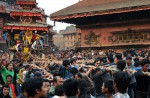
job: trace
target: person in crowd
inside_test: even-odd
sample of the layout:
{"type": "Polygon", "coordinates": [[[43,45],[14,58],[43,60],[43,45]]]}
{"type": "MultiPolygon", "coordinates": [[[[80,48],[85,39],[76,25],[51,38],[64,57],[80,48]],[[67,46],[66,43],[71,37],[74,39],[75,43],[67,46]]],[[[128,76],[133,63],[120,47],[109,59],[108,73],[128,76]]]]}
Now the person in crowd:
{"type": "MultiPolygon", "coordinates": [[[[13,63],[7,63],[6,68],[5,67],[3,64],[4,61],[2,60],[1,62],[3,62],[0,64],[0,70],[2,74],[3,81],[6,83],[6,78],[8,75],[11,75],[12,77],[14,77],[14,67],[13,67],[13,63]],[[7,69],[6,69],[7,68],[7,69]]],[[[20,81],[22,81],[23,82],[24,81],[19,78],[19,76],[17,75],[17,79],[20,79],[20,81]]]]}
{"type": "Polygon", "coordinates": [[[115,71],[123,71],[125,69],[126,65],[126,64],[125,60],[118,60],[117,66],[117,70],[115,71]]]}
{"type": "Polygon", "coordinates": [[[101,88],[104,81],[104,77],[103,79],[104,74],[106,74],[107,73],[105,69],[95,68],[94,71],[93,81],[96,92],[96,98],[102,98],[100,97],[104,96],[101,90],[102,89],[98,89],[101,88]]]}
{"type": "Polygon", "coordinates": [[[121,61],[122,59],[122,54],[120,53],[116,53],[114,61],[116,65],[120,59],[121,61]]]}
{"type": "Polygon", "coordinates": [[[148,55],[147,58],[147,60],[150,60],[150,55],[148,55]]]}
{"type": "Polygon", "coordinates": [[[114,94],[113,84],[113,80],[112,79],[108,79],[105,81],[104,82],[101,89],[102,89],[102,93],[104,93],[106,97],[104,98],[112,98],[113,92],[114,94]]]}
{"type": "Polygon", "coordinates": [[[25,82],[22,84],[22,88],[21,91],[22,91],[18,97],[16,98],[28,98],[27,87],[28,83],[27,85],[27,82],[25,82]]]}
{"type": "MultiPolygon", "coordinates": [[[[128,93],[130,97],[131,98],[136,98],[136,79],[134,73],[130,72],[132,71],[127,71],[129,74],[131,78],[130,84],[128,88],[128,93]]],[[[132,57],[131,56],[127,56],[126,59],[126,69],[130,69],[128,70],[132,69],[136,68],[135,67],[133,63],[132,62],[132,57]]]]}
{"type": "Polygon", "coordinates": [[[50,81],[47,79],[43,79],[48,91],[47,92],[47,98],[52,98],[49,93],[50,89],[50,81]]]}
{"type": "Polygon", "coordinates": [[[27,64],[24,69],[25,69],[23,72],[23,79],[25,79],[26,74],[29,72],[30,68],[29,64],[28,66],[27,64]]]}
{"type": "Polygon", "coordinates": [[[10,95],[12,98],[16,98],[17,94],[16,96],[17,93],[15,92],[17,92],[16,87],[16,79],[14,78],[10,75],[9,74],[6,78],[6,84],[8,84],[10,88],[10,95]],[[14,80],[13,81],[13,79],[14,79],[14,80]]]}
{"type": "Polygon", "coordinates": [[[47,96],[48,89],[46,84],[42,78],[36,78],[32,79],[29,79],[28,83],[27,81],[28,86],[27,84],[27,89],[28,97],[31,98],[46,98],[47,96]]]}
{"type": "Polygon", "coordinates": [[[0,94],[0,98],[13,98],[9,95],[10,89],[9,85],[6,84],[2,86],[2,93],[0,94]]]}
{"type": "MultiPolygon", "coordinates": [[[[21,92],[21,90],[23,82],[19,80],[17,80],[17,97],[21,92]]],[[[21,67],[18,73],[18,74],[20,78],[20,79],[24,80],[23,77],[23,71],[26,70],[22,67],[21,67]]]]}
{"type": "Polygon", "coordinates": [[[61,84],[57,86],[56,85],[55,92],[55,93],[53,97],[51,98],[59,98],[64,96],[64,92],[63,85],[61,84]]]}
{"type": "Polygon", "coordinates": [[[129,85],[130,79],[129,75],[125,72],[121,71],[119,71],[113,74],[114,80],[114,89],[115,93],[112,98],[130,98],[128,94],[127,93],[127,89],[129,85]]]}
{"type": "Polygon", "coordinates": [[[71,73],[73,78],[75,78],[76,74],[78,73],[78,69],[74,67],[70,69],[70,73],[71,73]]]}
{"type": "Polygon", "coordinates": [[[75,58],[72,58],[70,61],[70,65],[71,63],[70,68],[72,68],[74,67],[78,69],[79,67],[77,64],[77,62],[75,58]]]}
{"type": "Polygon", "coordinates": [[[73,78],[69,78],[71,79],[68,79],[63,83],[63,87],[65,94],[67,98],[78,98],[79,92],[79,85],[77,80],[73,78]]]}
{"type": "Polygon", "coordinates": [[[96,91],[92,80],[85,74],[82,75],[82,79],[83,79],[87,82],[89,90],[90,90],[90,94],[94,97],[96,96],[96,91]]]}
{"type": "Polygon", "coordinates": [[[42,78],[42,73],[40,71],[36,71],[34,74],[34,78],[42,78]]]}
{"type": "Polygon", "coordinates": [[[112,66],[110,65],[115,65],[114,60],[115,59],[111,56],[110,55],[107,59],[107,63],[109,64],[106,65],[112,66]]]}
{"type": "Polygon", "coordinates": [[[137,83],[136,94],[137,98],[150,98],[150,94],[149,90],[150,88],[150,82],[149,69],[148,70],[150,62],[150,61],[146,59],[143,59],[141,62],[142,69],[137,71],[135,74],[137,83]]]}
{"type": "Polygon", "coordinates": [[[63,66],[61,67],[59,71],[62,76],[64,79],[68,79],[68,78],[72,77],[72,76],[69,70],[70,62],[69,60],[64,60],[63,62],[63,66]]]}
{"type": "Polygon", "coordinates": [[[53,96],[55,91],[56,86],[63,84],[64,81],[62,77],[58,76],[55,76],[53,79],[53,83],[50,88],[50,95],[53,96]]]}
{"type": "Polygon", "coordinates": [[[82,79],[82,74],[81,73],[77,73],[75,76],[76,79],[79,80],[77,79],[82,79]]]}
{"type": "Polygon", "coordinates": [[[130,69],[133,68],[131,69],[135,68],[134,63],[133,62],[135,61],[133,61],[131,56],[127,56],[126,59],[126,68],[130,69]]]}
{"type": "Polygon", "coordinates": [[[3,86],[1,82],[0,83],[0,95],[2,92],[2,86],[3,86]]]}
{"type": "Polygon", "coordinates": [[[99,67],[101,63],[99,59],[96,59],[94,62],[94,66],[97,67],[99,67]]]}
{"type": "Polygon", "coordinates": [[[78,80],[79,88],[79,97],[84,96],[91,96],[90,89],[88,87],[88,83],[85,81],[87,80],[81,79],[78,80]]]}

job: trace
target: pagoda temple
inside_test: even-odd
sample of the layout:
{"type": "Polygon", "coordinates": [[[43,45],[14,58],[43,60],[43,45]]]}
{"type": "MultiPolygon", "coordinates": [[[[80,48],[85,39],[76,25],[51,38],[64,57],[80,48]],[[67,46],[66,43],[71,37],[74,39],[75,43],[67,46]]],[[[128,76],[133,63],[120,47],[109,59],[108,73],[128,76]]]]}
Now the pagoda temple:
{"type": "Polygon", "coordinates": [[[8,21],[9,20],[5,21],[5,23],[3,29],[5,30],[3,34],[7,33],[6,34],[7,38],[7,45],[9,48],[9,50],[15,52],[15,51],[20,52],[18,51],[22,50],[22,53],[26,54],[30,54],[28,53],[32,51],[30,50],[37,51],[38,49],[38,53],[41,53],[41,49],[43,51],[45,46],[49,46],[49,42],[52,42],[52,35],[54,34],[53,28],[52,26],[47,24],[47,16],[42,8],[37,7],[37,5],[36,0],[16,0],[16,4],[15,9],[11,10],[10,11],[10,15],[12,19],[8,21]],[[50,37],[51,39],[49,39],[50,37]]]}
{"type": "Polygon", "coordinates": [[[69,23],[74,24],[77,26],[79,35],[81,39],[80,41],[79,39],[80,47],[85,48],[89,47],[90,48],[100,49],[104,50],[111,49],[123,49],[134,48],[139,49],[143,48],[146,49],[150,48],[150,0],[82,0],[75,4],[56,12],[50,15],[51,20],[61,22],[69,23]]]}
{"type": "MultiPolygon", "coordinates": [[[[7,10],[7,8],[10,6],[7,6],[8,4],[6,1],[2,0],[0,2],[0,46],[4,46],[2,47],[0,47],[0,51],[3,52],[3,50],[7,48],[6,43],[7,42],[3,39],[2,35],[3,31],[3,28],[5,20],[9,20],[11,18],[7,10]]],[[[9,1],[9,3],[10,3],[10,2],[9,1]]]]}

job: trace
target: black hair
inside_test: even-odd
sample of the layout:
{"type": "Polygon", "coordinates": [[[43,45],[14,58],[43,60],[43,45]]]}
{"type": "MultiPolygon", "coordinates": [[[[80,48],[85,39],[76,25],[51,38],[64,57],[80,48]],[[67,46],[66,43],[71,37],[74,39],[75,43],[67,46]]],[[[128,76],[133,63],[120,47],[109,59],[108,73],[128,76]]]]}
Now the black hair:
{"type": "Polygon", "coordinates": [[[60,76],[56,76],[54,77],[53,78],[53,82],[57,82],[57,78],[63,78],[60,76]]]}
{"type": "Polygon", "coordinates": [[[74,67],[70,69],[70,71],[73,76],[74,78],[77,73],[78,73],[78,69],[74,67]]]}
{"type": "Polygon", "coordinates": [[[27,91],[27,82],[24,82],[22,85],[21,92],[22,90],[22,93],[27,91]]]}
{"type": "Polygon", "coordinates": [[[82,95],[77,98],[91,98],[91,96],[89,95],[82,95]]]}
{"type": "Polygon", "coordinates": [[[123,53],[124,58],[125,57],[127,56],[127,52],[125,50],[123,53]]]}
{"type": "Polygon", "coordinates": [[[4,84],[2,87],[2,91],[4,88],[10,88],[8,84],[4,84]]]}
{"type": "Polygon", "coordinates": [[[150,61],[146,59],[144,59],[141,61],[141,65],[142,67],[146,64],[150,64],[150,61]]]}
{"type": "Polygon", "coordinates": [[[149,56],[148,54],[147,59],[149,59],[150,55],[149,56]]]}
{"type": "Polygon", "coordinates": [[[101,71],[101,69],[99,68],[95,68],[94,70],[94,74],[95,74],[99,71],[101,71]]]}
{"type": "Polygon", "coordinates": [[[117,64],[117,68],[122,71],[123,71],[123,70],[126,66],[126,62],[123,60],[119,60],[117,64]]]}
{"type": "Polygon", "coordinates": [[[108,56],[108,60],[112,63],[114,62],[114,58],[112,56],[108,56]]]}
{"type": "Polygon", "coordinates": [[[53,82],[57,82],[57,78],[55,76],[53,79],[53,82]]]}
{"type": "MultiPolygon", "coordinates": [[[[10,88],[8,84],[4,84],[2,87],[1,91],[4,91],[2,90],[5,88],[9,88],[10,90],[10,88]]],[[[11,98],[9,94],[9,92],[7,96],[4,96],[7,98],[11,98]]],[[[2,93],[2,97],[4,97],[3,93],[3,92],[2,93]]]]}
{"type": "Polygon", "coordinates": [[[102,61],[100,59],[96,59],[94,62],[94,64],[99,61],[102,61]]]}
{"type": "Polygon", "coordinates": [[[49,82],[50,84],[50,81],[48,79],[44,78],[43,81],[45,82],[49,82]]]}
{"type": "Polygon", "coordinates": [[[130,79],[129,74],[127,72],[119,71],[115,73],[114,73],[113,77],[114,75],[114,82],[117,88],[118,92],[122,93],[123,94],[127,92],[127,89],[129,85],[130,79]]]}
{"type": "Polygon", "coordinates": [[[30,67],[31,66],[27,65],[26,64],[25,69],[30,68],[30,67]]]}
{"type": "Polygon", "coordinates": [[[7,74],[6,79],[9,77],[13,78],[12,75],[8,75],[7,74]]]}
{"type": "Polygon", "coordinates": [[[82,74],[80,73],[75,74],[80,78],[82,79],[82,74]]]}
{"type": "Polygon", "coordinates": [[[116,53],[115,57],[119,60],[122,59],[122,54],[120,53],[116,53]]]}
{"type": "Polygon", "coordinates": [[[55,95],[59,96],[63,96],[64,92],[63,85],[58,85],[57,87],[56,85],[55,91],[55,95]]]}
{"type": "Polygon", "coordinates": [[[36,91],[37,89],[40,90],[41,90],[41,89],[43,85],[44,80],[41,78],[35,78],[33,79],[29,79],[27,82],[28,86],[27,84],[27,92],[29,97],[34,97],[36,95],[36,91]]]}
{"type": "Polygon", "coordinates": [[[34,77],[38,78],[42,78],[42,74],[41,73],[37,71],[37,72],[34,73],[34,77]]]}
{"type": "Polygon", "coordinates": [[[133,59],[134,61],[135,62],[139,61],[139,58],[135,58],[133,59]]]}
{"type": "Polygon", "coordinates": [[[71,65],[72,64],[74,64],[72,63],[76,61],[77,60],[73,58],[70,60],[71,65]]]}
{"type": "Polygon", "coordinates": [[[131,56],[127,56],[126,59],[127,60],[132,60],[132,57],[131,56]]]}
{"type": "Polygon", "coordinates": [[[7,68],[9,64],[10,64],[12,63],[8,63],[6,64],[6,68],[7,68]]]}
{"type": "Polygon", "coordinates": [[[14,66],[14,64],[13,63],[7,63],[6,66],[7,69],[9,65],[12,64],[13,68],[14,66]]]}
{"type": "Polygon", "coordinates": [[[70,61],[68,60],[64,60],[63,62],[63,66],[66,67],[70,65],[70,61]]]}
{"type": "Polygon", "coordinates": [[[79,89],[78,85],[78,81],[76,79],[72,78],[71,78],[67,80],[63,83],[63,85],[64,91],[67,97],[73,96],[77,96],[76,95],[78,92],[78,87],[79,89]]]}
{"type": "Polygon", "coordinates": [[[134,64],[135,67],[139,67],[141,64],[141,62],[140,61],[136,61],[134,64]]]}
{"type": "Polygon", "coordinates": [[[113,85],[113,80],[111,79],[106,79],[104,82],[104,87],[107,88],[109,93],[112,94],[114,92],[113,85]]]}
{"type": "Polygon", "coordinates": [[[89,90],[87,81],[83,79],[79,79],[78,81],[80,93],[79,96],[84,95],[90,95],[90,90],[89,90]]]}

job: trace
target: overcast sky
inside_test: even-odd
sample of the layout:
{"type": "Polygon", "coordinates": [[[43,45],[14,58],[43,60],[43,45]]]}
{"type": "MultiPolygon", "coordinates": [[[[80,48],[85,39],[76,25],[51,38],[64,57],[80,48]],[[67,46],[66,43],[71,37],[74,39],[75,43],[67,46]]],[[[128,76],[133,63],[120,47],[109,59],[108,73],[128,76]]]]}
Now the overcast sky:
{"type": "MultiPolygon", "coordinates": [[[[37,0],[38,6],[44,9],[45,9],[45,13],[48,15],[50,15],[52,13],[62,9],[69,6],[78,2],[80,0],[37,0]]],[[[55,25],[54,30],[62,30],[66,28],[66,26],[69,26],[69,24],[61,23],[56,22],[56,27],[55,25]]],[[[55,23],[49,20],[51,19],[48,19],[48,23],[52,25],[55,23]]]]}

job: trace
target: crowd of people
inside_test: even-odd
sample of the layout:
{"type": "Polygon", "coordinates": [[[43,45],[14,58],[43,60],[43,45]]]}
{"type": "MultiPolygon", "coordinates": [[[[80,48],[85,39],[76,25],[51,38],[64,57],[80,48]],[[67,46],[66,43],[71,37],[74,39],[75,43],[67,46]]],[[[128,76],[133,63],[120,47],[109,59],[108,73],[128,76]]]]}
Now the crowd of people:
{"type": "Polygon", "coordinates": [[[41,59],[35,56],[31,56],[29,60],[25,63],[15,58],[9,61],[2,57],[0,63],[0,98],[150,98],[150,74],[149,70],[150,60],[150,51],[146,50],[145,51],[137,50],[132,49],[123,51],[118,53],[117,51],[112,50],[106,51],[82,50],[78,50],[56,51],[48,55],[47,54],[45,59],[41,59]]]}

